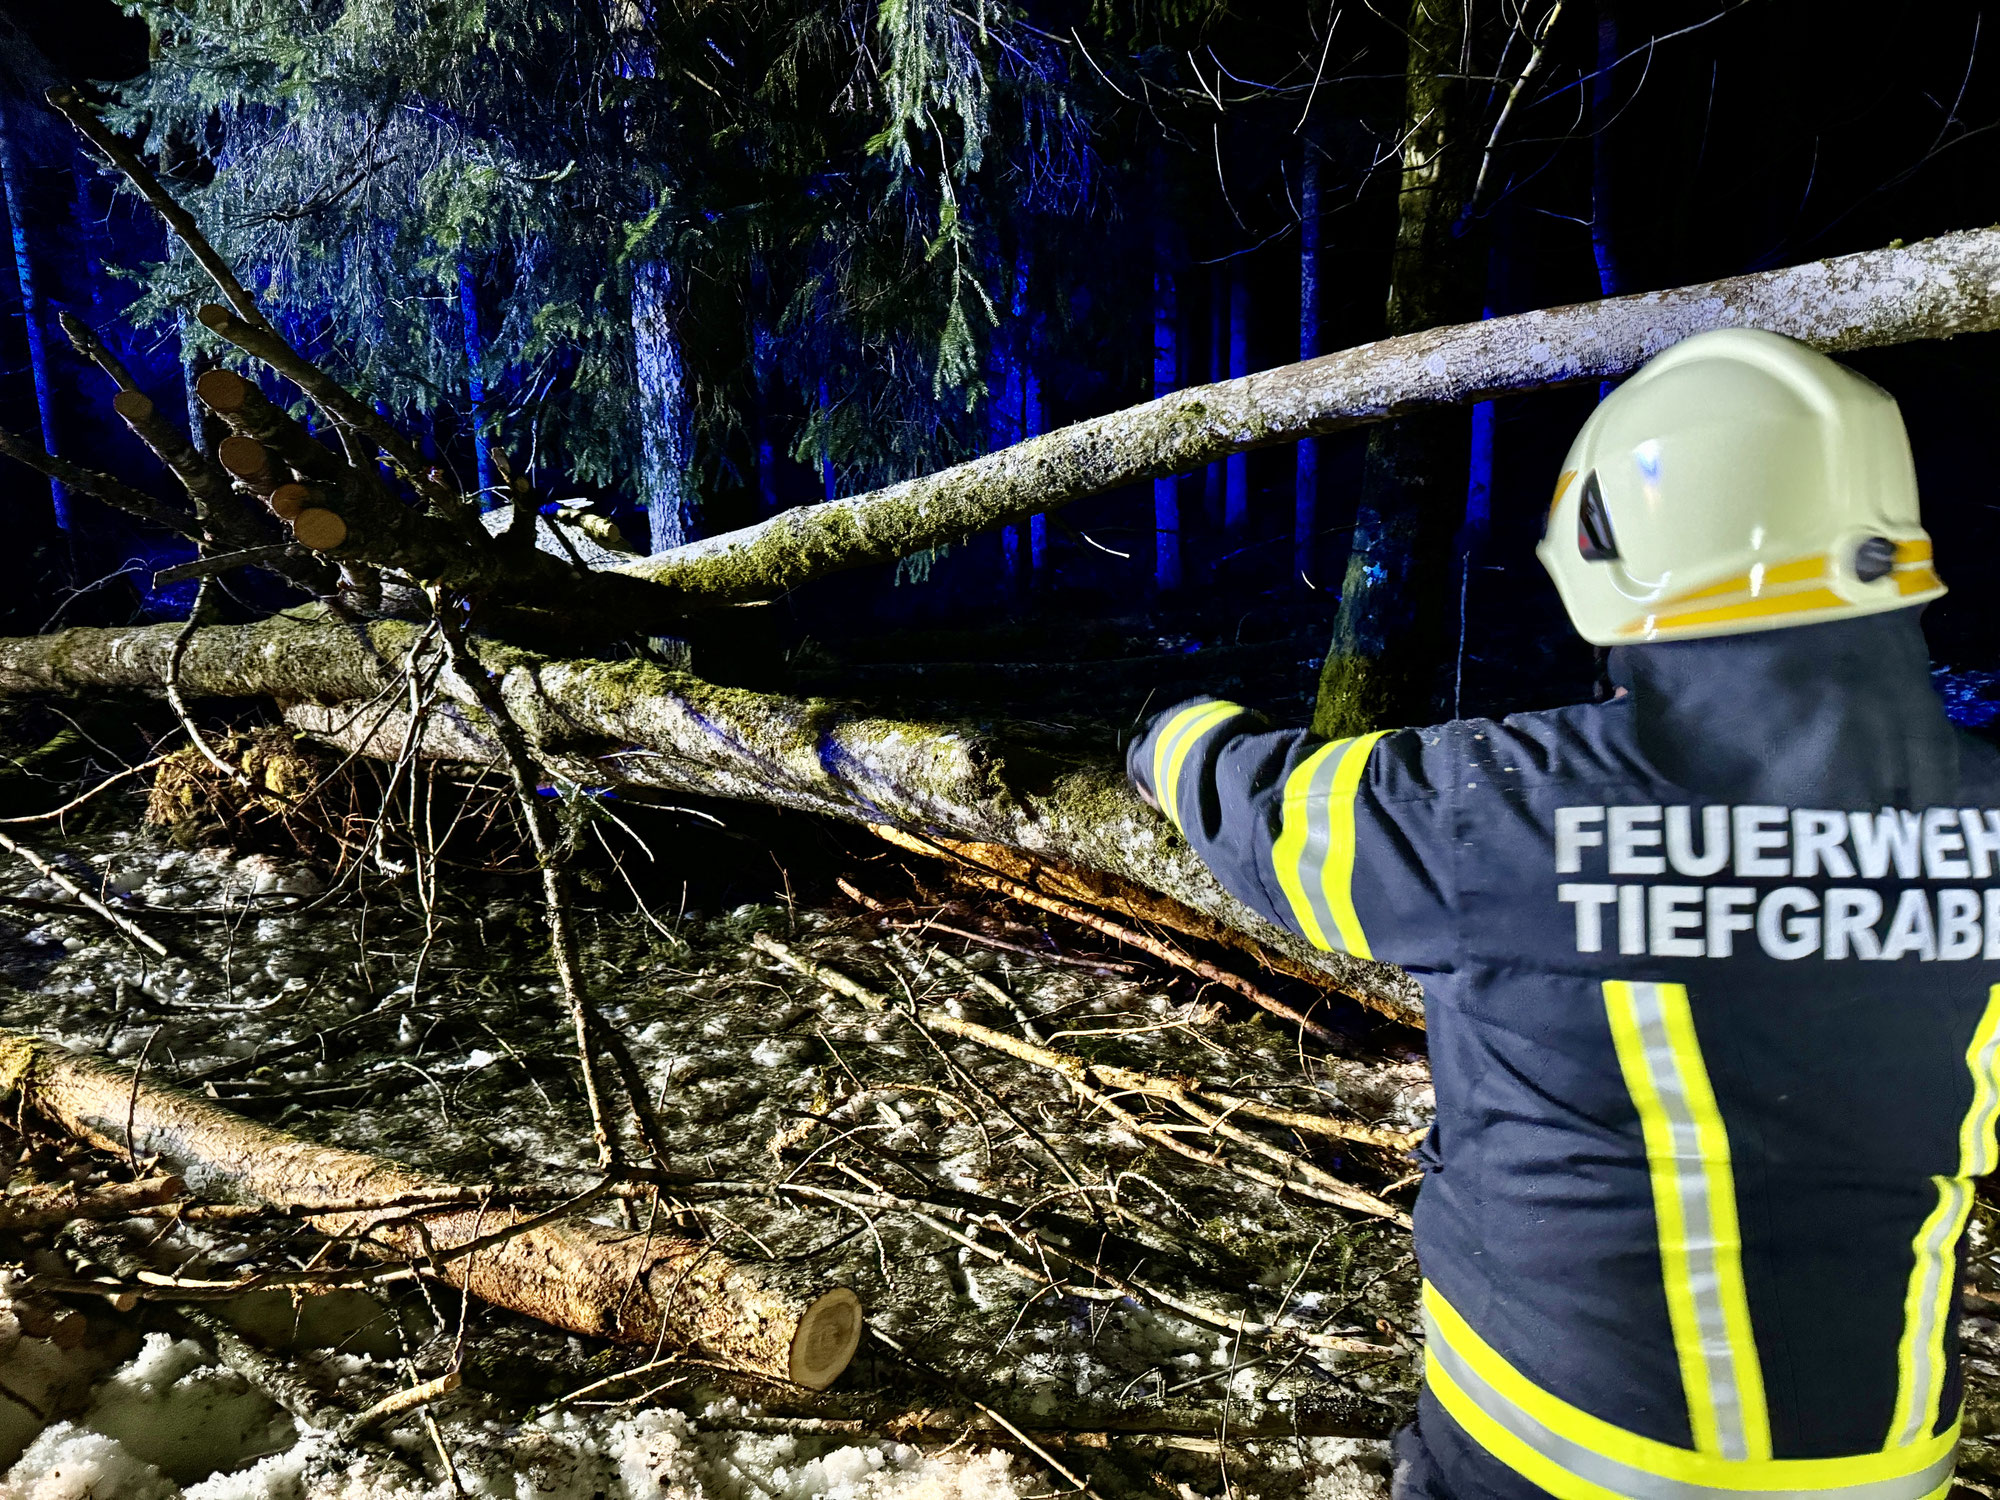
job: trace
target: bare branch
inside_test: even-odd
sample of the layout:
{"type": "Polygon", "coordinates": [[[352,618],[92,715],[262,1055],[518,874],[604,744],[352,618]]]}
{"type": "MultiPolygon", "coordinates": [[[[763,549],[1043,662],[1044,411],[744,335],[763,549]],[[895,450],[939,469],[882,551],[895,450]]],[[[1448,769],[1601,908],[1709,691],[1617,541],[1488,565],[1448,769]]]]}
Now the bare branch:
{"type": "Polygon", "coordinates": [[[0,427],[0,452],[74,489],[146,521],[158,524],[198,544],[202,538],[194,517],[171,507],[104,473],[49,454],[41,446],[0,427]]]}

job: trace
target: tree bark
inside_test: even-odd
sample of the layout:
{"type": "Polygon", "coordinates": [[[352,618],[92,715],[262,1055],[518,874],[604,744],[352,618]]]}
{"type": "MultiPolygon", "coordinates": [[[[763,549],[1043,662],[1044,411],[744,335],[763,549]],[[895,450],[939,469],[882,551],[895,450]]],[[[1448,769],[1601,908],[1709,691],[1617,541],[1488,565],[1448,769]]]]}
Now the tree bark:
{"type": "MultiPolygon", "coordinates": [[[[15,115],[19,107],[14,101],[0,100],[0,191],[10,225],[12,255],[26,338],[30,373],[44,448],[52,454],[56,451],[58,425],[53,384],[48,358],[47,307],[33,243],[34,233],[27,172],[29,159],[22,147],[15,115]]],[[[53,475],[49,479],[55,525],[62,533],[70,530],[69,501],[66,484],[53,475]]]]}
{"type": "MultiPolygon", "coordinates": [[[[619,571],[656,582],[668,593],[663,606],[685,611],[769,599],[819,576],[905,556],[1124,485],[1190,472],[1230,454],[1500,395],[1625,375],[1676,341],[1715,327],[1752,326],[1778,332],[1831,352],[2000,328],[2000,230],[1979,228],[1920,242],[1681,288],[1424,330],[1217,384],[1180,390],[1151,402],[1083,421],[960,465],[862,495],[784,512],[764,522],[630,564],[619,571]]],[[[1462,488],[1448,497],[1455,525],[1462,488]]]]}
{"type": "Polygon", "coordinates": [[[658,258],[641,262],[635,269],[631,310],[638,405],[640,445],[640,495],[648,514],[652,553],[662,553],[684,546],[692,537],[698,501],[693,481],[694,447],[694,405],[691,374],[688,369],[679,326],[681,305],[672,266],[658,258]]]}
{"type": "MultiPolygon", "coordinates": [[[[1306,362],[1320,354],[1320,269],[1322,228],[1320,220],[1320,159],[1323,148],[1317,128],[1304,132],[1301,145],[1300,195],[1300,278],[1299,361],[1306,362]]],[[[1293,587],[1312,587],[1318,524],[1318,439],[1308,437],[1298,442],[1294,466],[1293,587]]]]}
{"type": "MultiPolygon", "coordinates": [[[[1453,562],[1451,545],[1462,511],[1470,438],[1463,410],[1438,410],[1404,418],[1370,433],[1356,518],[1333,637],[1322,670],[1313,721],[1316,733],[1339,739],[1392,723],[1426,722],[1437,717],[1436,680],[1443,656],[1453,562]]],[[[1393,335],[1474,319],[1479,312],[1471,248],[1459,225],[1478,173],[1461,74],[1468,12],[1440,0],[1410,0],[1402,172],[1397,231],[1387,308],[1387,330],[1393,335]]]]}
{"type": "Polygon", "coordinates": [[[700,1242],[556,1218],[456,1259],[452,1253],[536,1216],[523,1208],[472,1204],[414,1217],[408,1207],[340,1212],[334,1207],[440,1193],[448,1186],[375,1156],[323,1146],[236,1116],[214,1104],[14,1031],[0,1030],[0,1099],[11,1095],[101,1151],[167,1161],[196,1192],[302,1210],[315,1228],[384,1260],[407,1261],[472,1295],[577,1333],[650,1347],[657,1341],[705,1349],[759,1372],[822,1389],[849,1363],[861,1333],[861,1307],[852,1292],[779,1267],[744,1267],[700,1242]]]}
{"type": "Polygon", "coordinates": [[[491,509],[501,501],[500,482],[493,454],[484,372],[488,348],[479,313],[478,280],[473,266],[462,251],[456,263],[457,290],[462,328],[462,343],[467,365],[467,393],[480,509],[491,509]]]}
{"type": "MultiPolygon", "coordinates": [[[[802,700],[717,686],[640,661],[553,660],[487,642],[480,653],[544,764],[581,784],[649,787],[751,801],[1013,849],[1033,859],[1058,861],[1165,896],[1287,958],[1294,968],[1397,1018],[1421,1024],[1420,991],[1401,971],[1318,950],[1268,924],[1223,890],[1168,822],[1138,800],[1115,761],[1052,746],[1030,729],[909,722],[822,700],[802,700]]],[[[404,745],[407,722],[387,707],[358,708],[393,686],[421,627],[393,620],[355,626],[294,613],[251,625],[199,628],[189,639],[176,676],[183,695],[276,698],[297,726],[351,748],[393,758],[404,745]]],[[[0,640],[0,695],[53,691],[160,690],[180,625],[167,624],[0,640]]],[[[424,753],[469,761],[494,761],[498,753],[471,688],[444,674],[451,705],[425,722],[424,753]]]]}
{"type": "MultiPolygon", "coordinates": [[[[1164,204],[1157,207],[1154,239],[1152,388],[1156,401],[1174,391],[1181,384],[1177,271],[1172,223],[1164,204]]],[[[1153,479],[1154,541],[1153,584],[1160,593],[1178,591],[1183,582],[1182,521],[1178,477],[1167,475],[1153,479]]],[[[1163,170],[1155,165],[1157,183],[1163,170]]]]}

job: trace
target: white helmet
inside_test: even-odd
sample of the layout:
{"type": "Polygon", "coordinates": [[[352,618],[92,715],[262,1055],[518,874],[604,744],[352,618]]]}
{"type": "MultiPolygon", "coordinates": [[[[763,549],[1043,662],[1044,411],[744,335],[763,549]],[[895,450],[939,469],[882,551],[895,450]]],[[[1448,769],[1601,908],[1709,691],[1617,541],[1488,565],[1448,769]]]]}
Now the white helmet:
{"type": "Polygon", "coordinates": [[[1945,592],[1933,568],[1931,540],[1920,524],[1914,468],[1898,406],[1880,387],[1800,343],[1763,330],[1731,329],[1698,334],[1661,353],[1596,407],[1566,458],[1538,552],[1580,634],[1598,646],[1734,634],[1857,616],[1920,604],[1945,592]]]}

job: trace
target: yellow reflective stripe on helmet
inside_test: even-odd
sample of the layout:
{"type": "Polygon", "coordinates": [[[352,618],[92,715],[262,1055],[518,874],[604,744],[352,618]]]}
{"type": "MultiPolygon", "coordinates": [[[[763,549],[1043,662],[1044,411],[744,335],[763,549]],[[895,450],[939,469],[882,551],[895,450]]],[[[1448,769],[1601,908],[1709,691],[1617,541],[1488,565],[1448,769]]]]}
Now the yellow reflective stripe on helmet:
{"type": "Polygon", "coordinates": [[[1650,1171],[1664,1286],[1695,1449],[1738,1461],[1768,1459],[1771,1449],[1765,1394],[1743,1275],[1741,1241],[1728,1137],[1703,1060],[1684,985],[1607,981],[1602,986],[1609,1024],[1622,1073],[1640,1118],[1650,1171]]]}
{"type": "Polygon", "coordinates": [[[1550,504],[1544,527],[1545,534],[1553,524],[1555,512],[1570,484],[1576,476],[1577,470],[1567,470],[1560,473],[1550,504]]]}
{"type": "Polygon", "coordinates": [[[1816,580],[1826,575],[1831,559],[1825,555],[1816,555],[1767,566],[1676,596],[1661,603],[1659,613],[1663,616],[1690,602],[1739,594],[1749,597],[1759,596],[1770,586],[1816,580]]]}
{"type": "Polygon", "coordinates": [[[1763,595],[1709,608],[1651,612],[1623,627],[1623,634],[1634,635],[1749,619],[1778,616],[1816,610],[1847,607],[1849,602],[1830,588],[1816,586],[1795,592],[1763,595]]]}
{"type": "Polygon", "coordinates": [[[1942,581],[1928,564],[1920,564],[1910,568],[1896,567],[1893,575],[1899,594],[1904,596],[1942,589],[1942,581]]]}
{"type": "MultiPolygon", "coordinates": [[[[1662,600],[1644,614],[1620,627],[1620,635],[1648,637],[1702,627],[1830,609],[1852,608],[1854,603],[1823,582],[1835,574],[1833,554],[1818,554],[1751,568],[1748,572],[1662,600]]],[[[1943,587],[1931,564],[1932,546],[1927,538],[1896,543],[1891,576],[1899,598],[1941,591],[1943,587]]]]}
{"type": "Polygon", "coordinates": [[[1428,1281],[1422,1291],[1426,1339],[1425,1378],[1439,1404],[1488,1453],[1559,1500],[1740,1500],[1744,1494],[1838,1496],[1842,1500],[1928,1500],[1947,1491],[1955,1458],[1957,1429],[1912,1447],[1840,1458],[1733,1460],[1664,1443],[1618,1427],[1567,1402],[1531,1382],[1479,1336],[1428,1281]]]}
{"type": "Polygon", "coordinates": [[[1378,731],[1358,738],[1328,743],[1312,753],[1289,774],[1282,790],[1280,831],[1272,853],[1275,874],[1304,935],[1319,949],[1344,951],[1365,959],[1373,956],[1353,903],[1355,826],[1354,803],[1372,748],[1389,731],[1378,731]]]}
{"type": "Polygon", "coordinates": [[[1973,1196],[1972,1179],[1991,1173],[2000,1162],[1995,1130],[2000,1109],[2000,986],[1993,986],[1985,1011],[1964,1056],[1973,1082],[1973,1099],[1960,1128],[1958,1175],[1934,1177],[1939,1199],[1912,1242],[1913,1264],[1904,1302],[1904,1325],[1898,1351],[1898,1393],[1886,1446],[1894,1450],[1922,1440],[1937,1423],[1946,1370],[1944,1341],[1956,1303],[1955,1265],[1957,1247],[1969,1215],[1973,1196]]]}
{"type": "Polygon", "coordinates": [[[1178,830],[1182,827],[1178,809],[1178,790],[1180,773],[1190,751],[1203,735],[1226,720],[1243,712],[1240,706],[1225,701],[1211,700],[1180,710],[1162,727],[1155,741],[1153,776],[1154,794],[1160,808],[1178,830]]]}

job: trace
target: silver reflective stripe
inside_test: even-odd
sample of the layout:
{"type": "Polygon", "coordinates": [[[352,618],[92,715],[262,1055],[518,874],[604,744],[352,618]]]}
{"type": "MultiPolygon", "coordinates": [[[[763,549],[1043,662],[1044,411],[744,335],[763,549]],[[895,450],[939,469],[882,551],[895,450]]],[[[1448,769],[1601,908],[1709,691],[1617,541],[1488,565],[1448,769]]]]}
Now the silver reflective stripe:
{"type": "Polygon", "coordinates": [[[1935,1423],[1944,1372],[1942,1341],[1938,1336],[1940,1320],[1948,1314],[1955,1300],[1946,1294],[1946,1277],[1957,1261],[1953,1252],[1969,1208],[1971,1185],[1965,1178],[1939,1178],[1940,1205],[1923,1226],[1917,1245],[1914,1317],[1908,1334],[1910,1361],[1903,1424],[1892,1440],[1892,1446],[1908,1446],[1921,1440],[1935,1423]]]}
{"type": "MultiPolygon", "coordinates": [[[[1333,836],[1332,789],[1341,765],[1358,743],[1351,739],[1334,745],[1312,768],[1304,796],[1303,813],[1307,820],[1306,838],[1295,865],[1297,887],[1309,904],[1320,931],[1334,948],[1341,946],[1343,930],[1329,901],[1323,875],[1333,836]]],[[[1290,799],[1292,789],[1287,785],[1285,798],[1290,799]]]]}
{"type": "MultiPolygon", "coordinates": [[[[1718,1207],[1712,1200],[1702,1133],[1682,1066],[1692,1060],[1681,1058],[1669,1033],[1660,985],[1633,981],[1628,988],[1642,1044],[1645,1065],[1671,1137],[1671,1176],[1680,1211],[1687,1291],[1714,1418],[1718,1452],[1726,1459],[1741,1461],[1751,1457],[1746,1434],[1744,1393],[1726,1315],[1716,1220],[1718,1207]]],[[[1734,1251],[1738,1233],[1732,1225],[1729,1237],[1734,1251]]]]}
{"type": "Polygon", "coordinates": [[[1807,1490],[1722,1488],[1669,1478],[1627,1465],[1559,1435],[1491,1387],[1449,1346],[1426,1308],[1427,1354],[1485,1415],[1537,1453],[1577,1477],[1629,1500],[1747,1500],[1780,1500],[1792,1496],[1829,1500],[1922,1500],[1948,1480],[1955,1466],[1955,1452],[1949,1450],[1929,1467],[1917,1473],[1859,1484],[1807,1490]]]}
{"type": "Polygon", "coordinates": [[[1936,1428],[1946,1367],[1945,1338],[1956,1302],[1953,1283],[1958,1243],[1971,1207],[1973,1179],[1990,1174],[2000,1162],[2000,1143],[1995,1136],[1995,1121],[2000,1112],[2000,984],[1990,988],[1987,1006],[1965,1055],[1973,1086],[1973,1099],[1960,1127],[1958,1174],[1934,1177],[1939,1201],[1912,1241],[1913,1263],[1905,1301],[1905,1325],[1898,1352],[1899,1390],[1888,1438],[1888,1447],[1913,1445],[1936,1428]]]}

